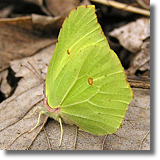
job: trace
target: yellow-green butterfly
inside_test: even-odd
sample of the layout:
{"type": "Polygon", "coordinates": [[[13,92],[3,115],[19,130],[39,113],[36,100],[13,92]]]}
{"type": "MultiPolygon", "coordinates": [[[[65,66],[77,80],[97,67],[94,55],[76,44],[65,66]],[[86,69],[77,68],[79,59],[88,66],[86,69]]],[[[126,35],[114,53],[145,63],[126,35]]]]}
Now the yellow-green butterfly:
{"type": "Polygon", "coordinates": [[[42,109],[41,113],[43,113],[60,122],[61,128],[61,141],[62,139],[62,122],[72,125],[74,124],[80,128],[78,129],[97,135],[105,135],[114,133],[120,127],[128,106],[132,99],[133,93],[128,83],[122,66],[116,54],[110,48],[96,17],[94,5],[88,5],[84,6],[81,6],[71,11],[71,12],[66,18],[61,28],[55,50],[49,65],[47,73],[45,91],[46,95],[44,101],[46,107],[42,109]]]}

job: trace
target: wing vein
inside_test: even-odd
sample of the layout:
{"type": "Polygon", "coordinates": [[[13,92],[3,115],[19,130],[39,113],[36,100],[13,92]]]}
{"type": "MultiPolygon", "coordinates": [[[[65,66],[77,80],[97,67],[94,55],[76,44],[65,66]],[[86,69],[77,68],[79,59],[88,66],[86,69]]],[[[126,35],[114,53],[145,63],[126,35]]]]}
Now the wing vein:
{"type": "MultiPolygon", "coordinates": [[[[117,127],[113,127],[113,126],[106,123],[103,123],[103,122],[92,119],[91,119],[87,117],[83,117],[79,115],[73,115],[67,112],[67,114],[65,111],[65,115],[66,114],[76,117],[83,119],[88,120],[95,122],[102,123],[100,124],[105,124],[107,126],[115,128],[117,127]]],[[[104,131],[108,131],[106,132],[111,133],[106,129],[102,128],[101,126],[96,124],[96,123],[93,124],[104,130],[104,131]]],[[[118,121],[118,123],[119,123],[119,122],[118,121]]]]}

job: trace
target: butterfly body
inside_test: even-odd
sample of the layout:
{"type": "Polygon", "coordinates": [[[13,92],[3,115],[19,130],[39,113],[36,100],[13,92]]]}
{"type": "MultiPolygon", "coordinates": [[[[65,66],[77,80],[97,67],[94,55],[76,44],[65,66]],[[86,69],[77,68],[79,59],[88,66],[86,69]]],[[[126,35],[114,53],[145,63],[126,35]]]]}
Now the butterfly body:
{"type": "Polygon", "coordinates": [[[49,117],[55,119],[53,120],[59,121],[59,118],[61,118],[64,123],[72,125],[74,124],[77,125],[72,121],[70,120],[72,119],[70,119],[61,113],[61,109],[60,106],[57,108],[52,109],[54,108],[50,108],[50,106],[48,104],[46,96],[44,99],[44,104],[46,108],[41,108],[41,110],[42,110],[44,114],[48,115],[49,117]]]}

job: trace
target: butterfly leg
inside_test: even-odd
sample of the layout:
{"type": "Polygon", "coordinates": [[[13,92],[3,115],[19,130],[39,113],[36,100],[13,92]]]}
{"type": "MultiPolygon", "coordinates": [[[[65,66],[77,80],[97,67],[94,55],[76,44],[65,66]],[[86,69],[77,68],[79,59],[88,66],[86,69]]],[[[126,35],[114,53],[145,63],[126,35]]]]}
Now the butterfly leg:
{"type": "Polygon", "coordinates": [[[59,147],[61,146],[63,137],[63,132],[62,119],[60,117],[59,120],[61,131],[61,137],[59,147]]]}
{"type": "Polygon", "coordinates": [[[33,131],[38,125],[40,121],[41,115],[45,112],[41,111],[39,114],[38,121],[36,125],[29,131],[29,133],[33,131]]]}
{"type": "Polygon", "coordinates": [[[26,117],[24,118],[26,119],[30,117],[39,109],[41,110],[42,107],[36,107],[34,111],[29,115],[26,117]]]}
{"type": "Polygon", "coordinates": [[[76,130],[75,141],[73,150],[77,149],[76,148],[77,140],[78,131],[78,127],[76,125],[76,130]]]}

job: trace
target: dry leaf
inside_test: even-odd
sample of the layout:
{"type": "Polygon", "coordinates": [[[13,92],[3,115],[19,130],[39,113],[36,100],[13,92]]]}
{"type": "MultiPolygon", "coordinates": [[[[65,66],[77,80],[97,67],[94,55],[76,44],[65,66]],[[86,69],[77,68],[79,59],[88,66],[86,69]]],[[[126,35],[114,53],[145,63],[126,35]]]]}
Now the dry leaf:
{"type": "Polygon", "coordinates": [[[32,3],[36,4],[40,6],[43,5],[43,0],[22,0],[25,2],[32,3]]]}
{"type": "Polygon", "coordinates": [[[52,14],[52,15],[57,16],[61,16],[66,17],[69,13],[69,12],[80,5],[80,4],[79,0],[59,0],[61,1],[53,0],[45,0],[46,6],[48,9],[52,14]]]}
{"type": "Polygon", "coordinates": [[[4,97],[8,97],[10,94],[12,89],[10,85],[8,84],[7,79],[8,74],[8,70],[4,70],[1,74],[0,72],[0,91],[6,96],[4,97]]]}
{"type": "Polygon", "coordinates": [[[146,39],[148,40],[144,41],[141,47],[140,53],[139,51],[133,59],[132,59],[131,63],[131,67],[127,70],[130,75],[132,75],[138,70],[144,71],[146,70],[150,70],[150,39],[146,39]]]}
{"type": "Polygon", "coordinates": [[[122,46],[126,49],[133,53],[137,53],[140,50],[143,43],[143,40],[148,39],[146,38],[150,37],[150,19],[148,18],[141,18],[133,22],[132,22],[119,28],[115,29],[111,32],[108,34],[111,36],[117,38],[122,46]]]}
{"type": "Polygon", "coordinates": [[[51,33],[51,35],[54,31],[54,29],[59,29],[61,27],[64,20],[64,18],[60,16],[54,17],[48,16],[44,16],[36,14],[33,14],[31,15],[33,24],[35,29],[43,31],[47,33],[51,33]]]}
{"type": "MultiPolygon", "coordinates": [[[[0,10],[0,18],[5,18],[9,16],[12,11],[14,7],[11,5],[4,7],[0,10]]],[[[2,4],[2,6],[3,6],[3,5],[2,4]]]]}
{"type": "Polygon", "coordinates": [[[138,3],[144,8],[149,10],[150,8],[150,0],[137,0],[138,3]]]}
{"type": "Polygon", "coordinates": [[[9,63],[11,60],[18,59],[25,57],[30,56],[34,54],[39,50],[55,42],[55,40],[52,35],[52,37],[42,36],[42,32],[38,32],[34,30],[34,25],[33,25],[31,17],[29,16],[30,17],[17,18],[5,19],[1,19],[0,22],[0,42],[1,40],[0,47],[0,71],[1,71],[9,66],[9,63]]]}

